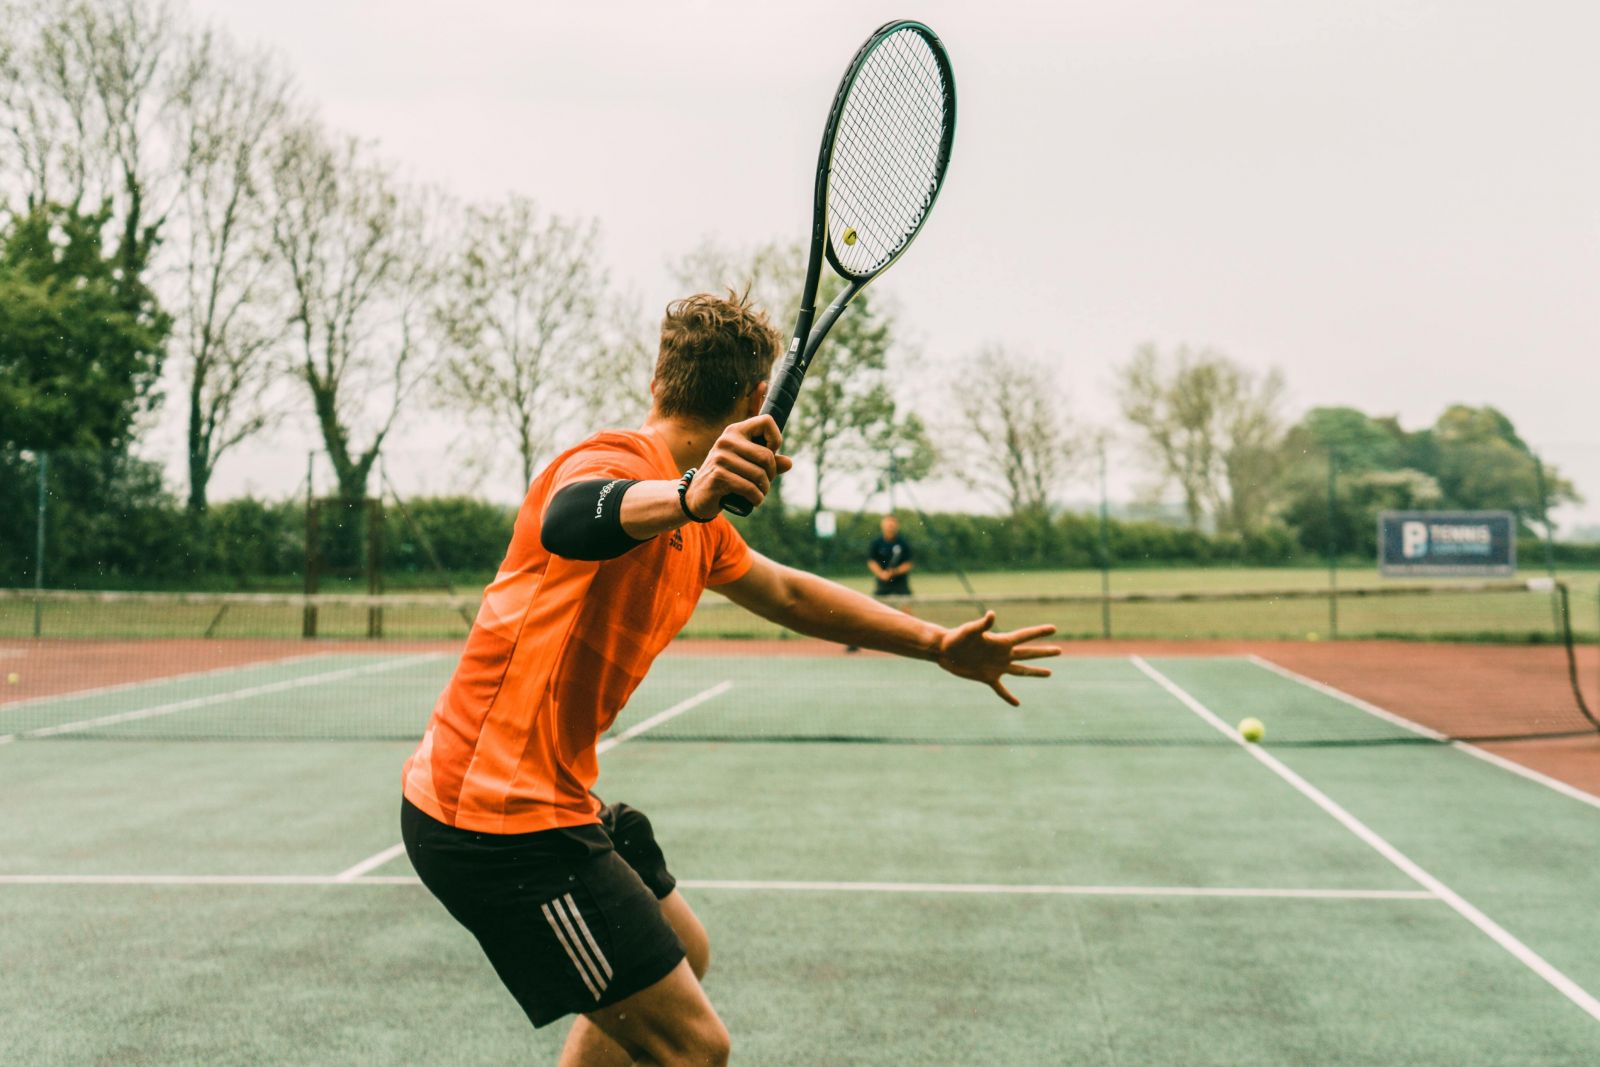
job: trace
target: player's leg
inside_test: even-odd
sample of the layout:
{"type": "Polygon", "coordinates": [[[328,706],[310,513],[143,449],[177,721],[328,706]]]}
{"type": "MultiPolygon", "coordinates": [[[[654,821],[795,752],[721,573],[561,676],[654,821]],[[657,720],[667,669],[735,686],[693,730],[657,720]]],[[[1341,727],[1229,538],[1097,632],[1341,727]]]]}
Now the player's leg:
{"type": "MultiPolygon", "coordinates": [[[[703,978],[709,966],[709,939],[704,927],[676,886],[647,816],[636,808],[620,803],[603,805],[600,814],[602,827],[611,838],[618,854],[658,898],[661,911],[682,943],[690,968],[697,979],[703,978]]],[[[562,1067],[622,1067],[635,1061],[632,1054],[610,1039],[604,1031],[581,1015],[569,1032],[561,1060],[562,1067]]]]}
{"type": "MultiPolygon", "coordinates": [[[[623,1067],[636,1062],[634,1056],[611,1039],[603,1029],[580,1015],[569,1032],[560,1062],[563,1067],[623,1067]]],[[[709,940],[702,924],[681,894],[675,889],[659,902],[662,911],[683,944],[687,962],[696,980],[703,979],[709,964],[709,940]]]]}
{"type": "Polygon", "coordinates": [[[624,1067],[631,1064],[650,1064],[659,1067],[720,1067],[727,1063],[730,1037],[685,959],[672,973],[654,985],[619,1002],[587,1013],[575,1022],[559,1061],[560,1067],[624,1067]]]}

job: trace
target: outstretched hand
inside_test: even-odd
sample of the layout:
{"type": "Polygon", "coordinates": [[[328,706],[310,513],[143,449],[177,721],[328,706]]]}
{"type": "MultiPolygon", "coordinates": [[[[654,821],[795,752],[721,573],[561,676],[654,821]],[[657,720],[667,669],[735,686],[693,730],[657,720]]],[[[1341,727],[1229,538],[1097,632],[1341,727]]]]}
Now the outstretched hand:
{"type": "Polygon", "coordinates": [[[981,617],[945,632],[940,642],[937,660],[940,667],[957,676],[985,683],[1010,705],[1017,706],[1021,703],[1005,686],[1003,679],[1006,675],[1037,677],[1048,677],[1051,673],[1049,669],[1027,665],[1020,661],[1060,655],[1059,647],[1028,644],[1034,640],[1054,634],[1054,625],[1041,625],[1010,632],[990,633],[995,621],[994,611],[988,611],[981,617]]]}

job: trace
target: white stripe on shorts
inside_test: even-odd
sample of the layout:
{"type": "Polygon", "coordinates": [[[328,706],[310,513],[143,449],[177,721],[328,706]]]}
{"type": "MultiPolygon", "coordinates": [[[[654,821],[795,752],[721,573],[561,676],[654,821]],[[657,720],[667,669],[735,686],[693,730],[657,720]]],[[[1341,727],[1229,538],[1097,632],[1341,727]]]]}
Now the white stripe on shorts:
{"type": "Polygon", "coordinates": [[[613,970],[604,956],[570,893],[564,898],[571,913],[595,957],[604,971],[607,982],[613,975],[613,970]]]}
{"type": "Polygon", "coordinates": [[[574,914],[578,911],[569,894],[562,898],[550,902],[553,910],[562,923],[571,942],[580,958],[587,967],[597,986],[603,992],[609,980],[603,975],[580,938],[568,913],[568,907],[574,914]]]}
{"type": "Polygon", "coordinates": [[[597,988],[588,971],[581,962],[556,919],[549,904],[542,904],[540,909],[552,930],[595,1000],[600,1000],[601,990],[597,988]]]}

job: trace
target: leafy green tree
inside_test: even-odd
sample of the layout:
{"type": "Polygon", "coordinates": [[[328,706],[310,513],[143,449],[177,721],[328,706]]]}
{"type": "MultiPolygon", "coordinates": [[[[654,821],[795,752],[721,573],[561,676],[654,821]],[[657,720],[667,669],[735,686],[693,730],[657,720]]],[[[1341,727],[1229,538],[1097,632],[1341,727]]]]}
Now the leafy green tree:
{"type": "Polygon", "coordinates": [[[170,320],[138,278],[143,261],[135,261],[132,275],[121,253],[105,254],[104,233],[113,220],[108,206],[90,214],[49,204],[13,218],[0,239],[0,443],[36,450],[82,449],[125,450],[140,415],[153,409],[170,320]]]}
{"type": "Polygon", "coordinates": [[[1337,454],[1340,470],[1351,473],[1399,469],[1404,435],[1393,419],[1375,419],[1352,407],[1318,407],[1310,410],[1288,433],[1285,440],[1285,451],[1294,462],[1307,460],[1325,471],[1326,458],[1330,452],[1337,454]]]}
{"type": "Polygon", "coordinates": [[[1531,449],[1518,434],[1509,418],[1492,406],[1451,405],[1439,417],[1432,428],[1417,435],[1415,450],[1433,462],[1426,470],[1437,479],[1448,506],[1466,509],[1510,508],[1530,518],[1541,517],[1546,508],[1580,500],[1573,484],[1549,466],[1543,470],[1545,501],[1540,500],[1539,471],[1531,449]]]}

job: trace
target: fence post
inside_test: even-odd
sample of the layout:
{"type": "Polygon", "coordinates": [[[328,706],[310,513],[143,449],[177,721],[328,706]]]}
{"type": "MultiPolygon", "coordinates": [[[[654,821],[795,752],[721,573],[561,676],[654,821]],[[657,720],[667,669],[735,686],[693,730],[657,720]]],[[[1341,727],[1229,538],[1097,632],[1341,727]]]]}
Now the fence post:
{"type": "Polygon", "coordinates": [[[1102,637],[1108,641],[1111,637],[1110,562],[1108,543],[1108,512],[1105,447],[1103,439],[1098,446],[1100,495],[1099,522],[1099,545],[1101,580],[1101,595],[1102,637]]]}
{"type": "Polygon", "coordinates": [[[1328,459],[1328,519],[1329,523],[1328,542],[1329,584],[1329,638],[1334,640],[1338,639],[1338,536],[1337,531],[1338,517],[1337,494],[1337,451],[1330,448],[1328,459]]]}
{"type": "Polygon", "coordinates": [[[35,590],[33,621],[33,636],[39,639],[42,635],[42,595],[45,577],[46,510],[47,507],[48,452],[42,450],[36,454],[37,462],[37,504],[36,523],[35,590]]]}

